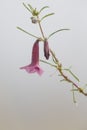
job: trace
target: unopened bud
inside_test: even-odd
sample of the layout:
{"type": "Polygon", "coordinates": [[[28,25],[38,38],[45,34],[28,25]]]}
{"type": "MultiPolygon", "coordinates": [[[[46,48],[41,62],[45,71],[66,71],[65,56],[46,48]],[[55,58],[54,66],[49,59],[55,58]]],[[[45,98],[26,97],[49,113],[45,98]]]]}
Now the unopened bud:
{"type": "Polygon", "coordinates": [[[44,43],[44,55],[48,61],[50,55],[49,52],[49,45],[47,40],[45,40],[44,43]]]}
{"type": "Polygon", "coordinates": [[[35,17],[31,17],[31,19],[32,23],[36,24],[37,22],[37,18],[35,17]]]}

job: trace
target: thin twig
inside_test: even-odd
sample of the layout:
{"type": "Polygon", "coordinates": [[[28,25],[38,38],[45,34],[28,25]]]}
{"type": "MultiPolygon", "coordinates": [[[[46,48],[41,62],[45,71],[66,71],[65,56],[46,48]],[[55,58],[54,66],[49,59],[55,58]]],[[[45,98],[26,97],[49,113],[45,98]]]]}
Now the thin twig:
{"type": "Polygon", "coordinates": [[[86,96],[87,96],[87,93],[84,92],[82,88],[81,88],[74,82],[70,79],[67,77],[69,76],[67,76],[63,73],[62,66],[62,65],[56,57],[52,50],[50,48],[50,52],[52,56],[55,60],[57,64],[57,70],[58,70],[60,74],[65,80],[66,81],[72,84],[73,86],[77,88],[79,92],[86,96]]]}

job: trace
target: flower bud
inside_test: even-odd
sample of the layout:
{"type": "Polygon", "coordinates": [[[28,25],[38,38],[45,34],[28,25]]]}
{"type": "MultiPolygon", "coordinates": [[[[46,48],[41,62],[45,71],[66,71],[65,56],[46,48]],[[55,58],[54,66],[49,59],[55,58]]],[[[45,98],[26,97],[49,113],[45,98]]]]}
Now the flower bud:
{"type": "Polygon", "coordinates": [[[44,43],[44,55],[48,61],[50,55],[49,52],[49,45],[47,40],[45,40],[44,43]]]}
{"type": "Polygon", "coordinates": [[[35,17],[31,17],[31,19],[32,23],[36,24],[37,22],[37,18],[35,17]]]}

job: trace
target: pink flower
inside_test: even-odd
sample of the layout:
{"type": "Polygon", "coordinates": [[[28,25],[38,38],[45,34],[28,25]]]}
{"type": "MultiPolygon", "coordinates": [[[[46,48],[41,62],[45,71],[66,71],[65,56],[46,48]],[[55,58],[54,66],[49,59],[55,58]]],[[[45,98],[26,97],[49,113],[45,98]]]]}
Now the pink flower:
{"type": "Polygon", "coordinates": [[[24,69],[29,73],[35,73],[36,72],[40,75],[42,75],[43,71],[40,67],[39,64],[39,40],[36,40],[36,41],[33,46],[32,53],[32,59],[31,64],[28,65],[20,68],[20,69],[24,69]]]}
{"type": "Polygon", "coordinates": [[[45,40],[44,43],[44,55],[48,61],[50,55],[49,52],[49,45],[47,40],[45,40]]]}

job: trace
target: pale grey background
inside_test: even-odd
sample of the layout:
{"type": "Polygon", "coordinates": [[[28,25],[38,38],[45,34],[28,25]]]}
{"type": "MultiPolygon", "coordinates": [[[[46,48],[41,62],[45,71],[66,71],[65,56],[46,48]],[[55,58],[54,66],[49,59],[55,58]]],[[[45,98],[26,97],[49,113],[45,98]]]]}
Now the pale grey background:
{"type": "MultiPolygon", "coordinates": [[[[44,74],[40,77],[36,74],[31,75],[19,69],[22,66],[26,65],[30,62],[32,46],[35,39],[17,30],[15,26],[19,26],[24,28],[30,32],[38,34],[38,27],[31,24],[30,19],[30,15],[27,10],[23,7],[22,2],[29,3],[35,7],[40,8],[46,5],[50,6],[50,9],[45,10],[44,13],[51,12],[49,11],[55,12],[55,15],[50,17],[42,22],[43,26],[44,32],[46,31],[46,35],[57,29],[64,28],[69,28],[72,30],[59,33],[49,40],[50,47],[53,49],[60,60],[64,65],[64,66],[68,67],[72,65],[72,70],[78,75],[81,80],[81,84],[79,85],[84,85],[87,81],[87,1],[85,0],[42,0],[23,0],[25,1],[19,0],[4,0],[0,2],[0,130],[60,130],[87,130],[87,97],[80,94],[76,94],[76,98],[78,102],[78,108],[73,103],[71,90],[71,86],[65,83],[60,83],[59,78],[57,73],[53,74],[56,71],[49,66],[42,64],[41,65],[44,70],[44,74]]],[[[40,45],[40,57],[44,59],[43,54],[42,45],[40,45]]]]}

